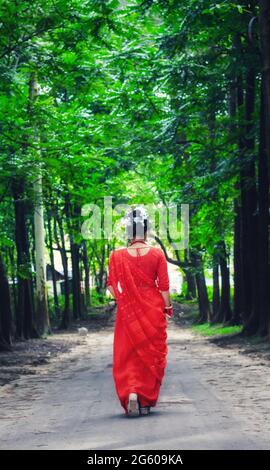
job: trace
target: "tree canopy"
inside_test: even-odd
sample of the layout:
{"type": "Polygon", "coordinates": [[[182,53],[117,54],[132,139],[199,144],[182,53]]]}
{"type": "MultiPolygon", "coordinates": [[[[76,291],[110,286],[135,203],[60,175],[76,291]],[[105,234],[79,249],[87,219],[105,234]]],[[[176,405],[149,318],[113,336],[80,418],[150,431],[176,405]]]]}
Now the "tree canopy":
{"type": "Polygon", "coordinates": [[[52,268],[56,249],[60,253],[65,281],[64,301],[59,305],[59,295],[54,291],[53,307],[62,326],[67,326],[72,316],[76,319],[85,314],[90,303],[89,275],[93,275],[99,299],[104,297],[108,254],[117,244],[117,239],[84,240],[81,231],[83,220],[81,209],[88,202],[102,206],[103,196],[112,196],[114,203],[143,204],[161,202],[168,206],[172,203],[189,205],[190,221],[189,251],[174,251],[169,239],[162,241],[157,237],[169,260],[179,266],[183,273],[186,299],[197,298],[200,312],[199,321],[242,323],[244,333],[269,335],[269,226],[270,88],[269,66],[270,8],[267,1],[157,0],[70,0],[28,1],[2,0],[0,38],[0,115],[1,137],[0,150],[1,290],[5,299],[1,308],[0,339],[4,348],[10,345],[14,323],[17,337],[33,337],[44,333],[44,322],[36,321],[44,312],[38,313],[34,209],[44,207],[45,244],[52,268]],[[212,292],[206,287],[205,268],[213,271],[212,292]],[[67,281],[72,270],[72,284],[67,281]]]}

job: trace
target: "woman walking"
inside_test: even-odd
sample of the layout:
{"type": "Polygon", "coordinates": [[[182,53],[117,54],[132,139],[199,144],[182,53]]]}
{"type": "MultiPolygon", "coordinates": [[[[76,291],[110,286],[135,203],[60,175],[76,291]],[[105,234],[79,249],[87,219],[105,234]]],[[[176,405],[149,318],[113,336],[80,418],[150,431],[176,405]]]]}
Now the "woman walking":
{"type": "Polygon", "coordinates": [[[114,333],[113,358],[113,375],[116,391],[121,404],[127,416],[138,416],[150,413],[150,407],[156,406],[167,362],[167,321],[172,315],[172,309],[169,292],[169,280],[166,259],[161,249],[147,245],[147,220],[138,209],[132,211],[129,216],[129,220],[132,234],[131,241],[127,247],[118,249],[110,254],[107,286],[117,303],[117,312],[114,333]]]}

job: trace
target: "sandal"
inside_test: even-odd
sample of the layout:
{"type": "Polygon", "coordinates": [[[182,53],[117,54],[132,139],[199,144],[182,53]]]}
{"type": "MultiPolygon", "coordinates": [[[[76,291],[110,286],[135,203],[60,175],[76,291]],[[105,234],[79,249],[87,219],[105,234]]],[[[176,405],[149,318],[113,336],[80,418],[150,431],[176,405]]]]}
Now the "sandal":
{"type": "Polygon", "coordinates": [[[129,394],[128,409],[128,415],[131,416],[139,416],[140,413],[138,399],[137,393],[131,393],[129,394]]]}

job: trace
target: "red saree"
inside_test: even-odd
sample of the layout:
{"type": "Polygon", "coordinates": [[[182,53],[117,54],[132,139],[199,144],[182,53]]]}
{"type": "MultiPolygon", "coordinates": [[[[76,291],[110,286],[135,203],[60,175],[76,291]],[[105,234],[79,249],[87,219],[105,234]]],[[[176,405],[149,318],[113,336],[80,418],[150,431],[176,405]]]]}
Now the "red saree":
{"type": "Polygon", "coordinates": [[[164,301],[159,291],[169,290],[169,282],[166,259],[162,251],[158,248],[150,247],[149,251],[144,255],[136,257],[131,255],[125,248],[112,252],[109,261],[109,272],[107,284],[113,287],[117,303],[117,312],[114,333],[113,356],[113,375],[116,391],[121,404],[127,414],[128,395],[132,392],[136,392],[141,406],[155,406],[157,401],[167,362],[167,321],[164,314],[164,301]]]}

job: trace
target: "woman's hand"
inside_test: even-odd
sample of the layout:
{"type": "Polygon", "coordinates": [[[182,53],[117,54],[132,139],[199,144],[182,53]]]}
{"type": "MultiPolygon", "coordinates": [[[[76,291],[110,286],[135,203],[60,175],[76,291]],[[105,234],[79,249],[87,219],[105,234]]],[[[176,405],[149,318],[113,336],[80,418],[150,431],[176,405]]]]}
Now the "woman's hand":
{"type": "Polygon", "coordinates": [[[173,315],[173,309],[171,304],[170,306],[164,307],[164,313],[167,320],[171,319],[171,318],[173,315]]]}

